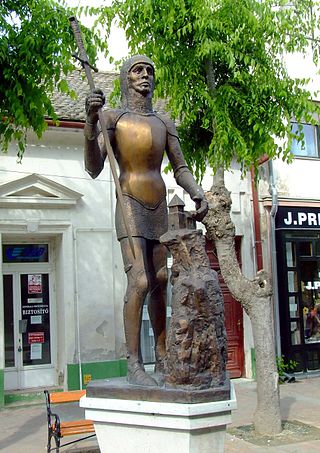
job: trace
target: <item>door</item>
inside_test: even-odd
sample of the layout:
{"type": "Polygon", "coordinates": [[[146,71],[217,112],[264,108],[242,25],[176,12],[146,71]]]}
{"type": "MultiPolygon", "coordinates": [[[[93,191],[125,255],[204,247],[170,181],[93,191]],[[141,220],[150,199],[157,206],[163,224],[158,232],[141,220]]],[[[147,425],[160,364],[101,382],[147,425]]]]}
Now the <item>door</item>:
{"type": "MultiPolygon", "coordinates": [[[[231,378],[242,377],[244,370],[244,357],[243,334],[243,311],[240,303],[233,298],[221,275],[218,260],[213,242],[206,239],[206,249],[209,259],[211,268],[218,272],[220,285],[224,300],[225,314],[225,324],[227,333],[228,347],[228,358],[227,369],[229,372],[231,378]]],[[[240,250],[241,238],[236,237],[235,244],[238,260],[240,263],[240,250]]]]}
{"type": "Polygon", "coordinates": [[[54,352],[56,347],[52,344],[53,334],[53,324],[52,283],[53,275],[47,264],[27,263],[19,264],[9,263],[4,265],[3,285],[4,307],[5,366],[5,390],[23,389],[36,387],[51,386],[56,384],[54,352]]]}

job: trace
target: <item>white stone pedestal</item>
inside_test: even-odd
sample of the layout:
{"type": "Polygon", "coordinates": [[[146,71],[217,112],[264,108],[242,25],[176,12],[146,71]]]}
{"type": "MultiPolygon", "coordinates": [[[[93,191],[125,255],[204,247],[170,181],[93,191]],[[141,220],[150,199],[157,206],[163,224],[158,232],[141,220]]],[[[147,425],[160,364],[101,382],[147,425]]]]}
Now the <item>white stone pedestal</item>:
{"type": "Polygon", "coordinates": [[[84,408],[86,419],[93,420],[101,453],[167,453],[223,453],[226,427],[231,421],[231,411],[236,408],[236,399],[234,389],[231,382],[231,395],[230,400],[224,401],[186,404],[180,403],[156,402],[118,399],[82,397],[79,405],[84,408]]]}

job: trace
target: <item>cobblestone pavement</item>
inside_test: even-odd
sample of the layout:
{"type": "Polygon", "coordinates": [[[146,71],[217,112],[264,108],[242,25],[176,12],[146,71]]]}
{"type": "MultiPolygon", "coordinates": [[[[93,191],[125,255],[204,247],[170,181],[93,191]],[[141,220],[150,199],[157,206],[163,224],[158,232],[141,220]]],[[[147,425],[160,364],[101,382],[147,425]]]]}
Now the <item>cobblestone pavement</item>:
{"type": "MultiPolygon", "coordinates": [[[[20,407],[7,407],[0,411],[0,451],[10,453],[44,453],[46,449],[46,414],[44,401],[42,405],[31,405],[20,407]]],[[[289,384],[280,385],[281,405],[282,418],[299,421],[320,428],[320,405],[318,396],[320,388],[320,377],[308,377],[289,384]]],[[[315,441],[309,440],[304,442],[273,447],[263,447],[254,445],[227,433],[224,453],[320,453],[320,440],[315,441]]],[[[245,379],[233,380],[236,390],[238,409],[233,412],[231,427],[246,425],[252,423],[256,400],[256,383],[245,379]]],[[[75,404],[61,406],[57,411],[65,419],[82,418],[82,410],[75,404]]],[[[92,451],[96,448],[96,440],[91,440],[62,449],[62,453],[92,451]]]]}
{"type": "MultiPolygon", "coordinates": [[[[282,420],[296,420],[320,428],[320,404],[317,395],[319,391],[320,381],[319,376],[310,378],[298,379],[293,383],[280,385],[281,411],[282,420]]],[[[225,453],[297,453],[320,453],[320,440],[314,441],[310,441],[273,447],[268,446],[264,447],[253,445],[227,433],[225,447],[225,453]]],[[[256,383],[248,380],[240,379],[234,381],[236,392],[238,409],[233,412],[231,427],[247,425],[252,423],[254,412],[256,405],[256,383]]]]}

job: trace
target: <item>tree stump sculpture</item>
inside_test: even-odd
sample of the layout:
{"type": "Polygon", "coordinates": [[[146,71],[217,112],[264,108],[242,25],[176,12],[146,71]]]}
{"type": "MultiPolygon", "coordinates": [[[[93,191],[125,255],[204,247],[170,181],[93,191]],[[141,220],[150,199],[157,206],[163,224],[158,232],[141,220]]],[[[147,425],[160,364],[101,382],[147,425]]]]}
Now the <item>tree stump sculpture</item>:
{"type": "Polygon", "coordinates": [[[224,320],[224,304],[216,272],[210,268],[210,264],[204,248],[204,238],[201,230],[195,230],[195,223],[189,213],[183,211],[184,204],[176,195],[169,205],[169,231],[159,239],[167,246],[173,256],[173,263],[171,271],[172,295],[172,316],[167,338],[167,353],[164,365],[164,377],[165,387],[193,390],[208,389],[226,384],[227,341],[224,320]]]}

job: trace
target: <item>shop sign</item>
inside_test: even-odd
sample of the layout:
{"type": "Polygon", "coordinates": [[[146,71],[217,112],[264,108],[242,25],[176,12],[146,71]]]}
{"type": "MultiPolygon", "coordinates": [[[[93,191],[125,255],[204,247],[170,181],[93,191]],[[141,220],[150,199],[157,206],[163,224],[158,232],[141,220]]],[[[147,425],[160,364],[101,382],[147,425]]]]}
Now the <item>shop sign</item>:
{"type": "Polygon", "coordinates": [[[316,290],[320,289],[320,281],[316,281],[314,282],[309,281],[305,287],[305,289],[310,290],[316,290]]]}
{"type": "Polygon", "coordinates": [[[4,244],[3,247],[3,260],[5,263],[20,262],[48,262],[48,244],[13,244],[8,245],[4,244]]]}
{"type": "Polygon", "coordinates": [[[301,207],[297,208],[289,207],[279,207],[276,217],[276,229],[320,229],[320,208],[307,208],[301,207]]]}

